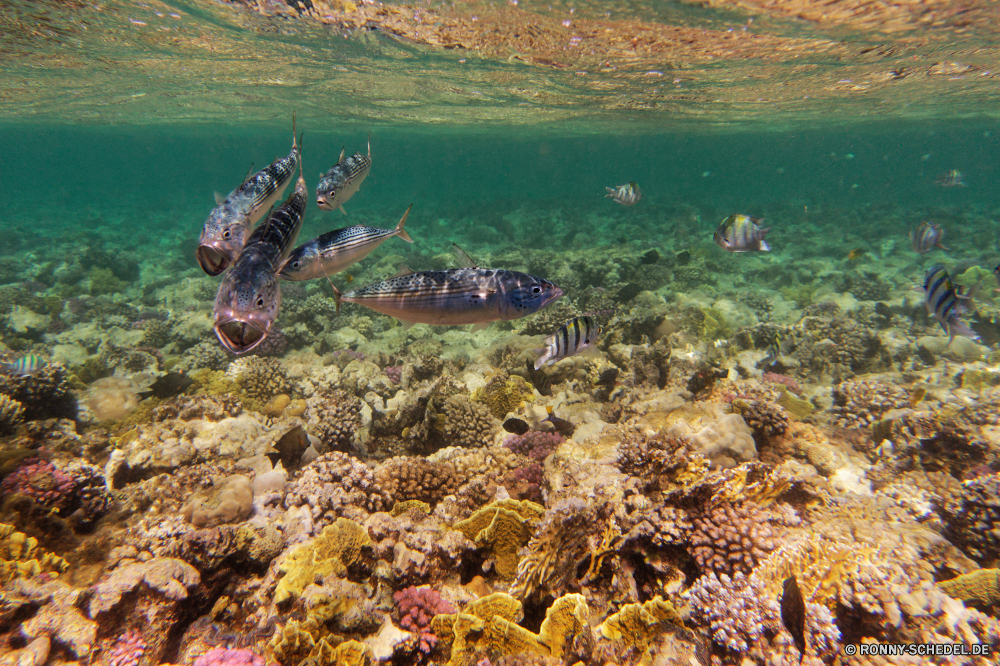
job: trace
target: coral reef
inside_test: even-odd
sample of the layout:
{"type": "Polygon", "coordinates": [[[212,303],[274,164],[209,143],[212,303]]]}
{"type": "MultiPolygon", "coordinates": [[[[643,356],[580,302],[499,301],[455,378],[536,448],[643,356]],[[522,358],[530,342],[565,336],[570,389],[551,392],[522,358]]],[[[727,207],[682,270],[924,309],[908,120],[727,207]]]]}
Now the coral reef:
{"type": "Polygon", "coordinates": [[[867,427],[882,419],[891,410],[909,407],[908,397],[905,391],[897,386],[870,380],[859,380],[840,383],[833,391],[834,407],[830,410],[835,416],[838,424],[847,427],[867,427]]]}
{"type": "Polygon", "coordinates": [[[438,638],[431,628],[431,619],[435,616],[441,614],[453,614],[456,610],[451,604],[441,598],[440,593],[435,590],[410,586],[394,593],[393,598],[396,603],[401,625],[404,629],[416,633],[419,637],[419,651],[427,655],[437,646],[438,638]]]}

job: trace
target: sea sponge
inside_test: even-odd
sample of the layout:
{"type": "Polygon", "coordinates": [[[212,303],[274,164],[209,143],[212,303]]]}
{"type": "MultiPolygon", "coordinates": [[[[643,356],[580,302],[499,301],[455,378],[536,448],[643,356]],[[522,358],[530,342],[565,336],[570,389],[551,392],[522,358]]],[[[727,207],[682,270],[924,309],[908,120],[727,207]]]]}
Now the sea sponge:
{"type": "Polygon", "coordinates": [[[518,562],[518,550],[528,542],[535,524],[545,512],[545,507],[530,501],[507,499],[495,501],[489,505],[480,509],[468,518],[455,524],[455,528],[464,534],[481,548],[488,548],[496,563],[497,574],[505,578],[511,578],[516,574],[518,562]]]}
{"type": "Polygon", "coordinates": [[[502,419],[507,413],[518,410],[524,402],[533,399],[533,393],[523,378],[516,375],[512,377],[505,372],[498,372],[482,387],[473,392],[473,400],[486,404],[493,415],[498,419],[502,419]]]}
{"type": "Polygon", "coordinates": [[[122,377],[107,377],[96,380],[89,386],[85,399],[85,403],[90,409],[97,421],[116,421],[122,419],[134,410],[139,404],[138,394],[139,388],[129,379],[122,377]]]}
{"type": "Polygon", "coordinates": [[[44,573],[57,574],[65,572],[69,566],[68,562],[60,556],[44,551],[38,547],[38,540],[16,531],[13,525],[0,523],[0,584],[19,578],[32,578],[44,573]]]}
{"type": "Polygon", "coordinates": [[[326,527],[320,535],[311,541],[299,546],[287,555],[279,567],[280,571],[285,574],[278,584],[274,598],[275,603],[281,603],[288,599],[300,596],[306,587],[327,576],[346,577],[349,568],[362,565],[370,558],[372,543],[367,532],[362,526],[346,518],[338,518],[335,523],[326,527]]]}

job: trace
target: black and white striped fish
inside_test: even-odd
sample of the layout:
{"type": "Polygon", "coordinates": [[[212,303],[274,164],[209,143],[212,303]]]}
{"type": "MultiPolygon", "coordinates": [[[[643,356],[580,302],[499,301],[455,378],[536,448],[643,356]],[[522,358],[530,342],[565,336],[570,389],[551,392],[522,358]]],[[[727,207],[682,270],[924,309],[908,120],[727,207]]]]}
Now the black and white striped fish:
{"type": "Polygon", "coordinates": [[[569,321],[546,339],[545,347],[533,350],[540,355],[534,365],[536,371],[544,365],[551,365],[564,358],[575,355],[595,345],[599,337],[601,330],[594,318],[589,316],[579,316],[569,321]]]}
{"type": "Polygon", "coordinates": [[[254,225],[278,200],[292,179],[300,161],[300,154],[295,135],[295,120],[293,114],[293,145],[289,156],[277,159],[267,167],[248,177],[212,210],[203,227],[196,254],[199,264],[208,275],[215,276],[221,273],[232,264],[242,249],[254,225]]]}
{"type": "Polygon", "coordinates": [[[225,275],[217,295],[214,308],[215,323],[214,329],[219,340],[230,351],[237,354],[246,353],[261,344],[268,335],[280,309],[281,293],[276,272],[286,259],[295,243],[303,221],[308,195],[300,164],[300,174],[294,190],[283,204],[272,212],[264,223],[253,232],[230,270],[225,275]]]}
{"type": "Polygon", "coordinates": [[[637,203],[641,199],[642,195],[640,188],[635,181],[612,188],[606,186],[607,193],[604,198],[611,198],[616,202],[625,206],[631,206],[637,203]]]}
{"type": "Polygon", "coordinates": [[[28,376],[32,375],[46,367],[47,363],[43,358],[35,354],[28,354],[19,358],[12,362],[0,362],[0,372],[10,375],[19,376],[28,376]]]}
{"type": "Polygon", "coordinates": [[[936,247],[946,250],[950,249],[942,244],[944,232],[940,225],[931,224],[924,220],[917,228],[911,230],[910,234],[911,244],[914,251],[920,254],[928,253],[936,247]]]}
{"type": "Polygon", "coordinates": [[[928,269],[925,274],[923,289],[925,293],[925,304],[929,316],[938,322],[949,336],[949,343],[957,335],[963,336],[978,340],[979,336],[963,322],[958,317],[968,310],[962,301],[969,300],[968,296],[960,294],[953,284],[945,268],[941,265],[935,265],[928,269]]]}
{"type": "Polygon", "coordinates": [[[316,190],[317,204],[320,209],[330,211],[338,209],[346,215],[346,211],[343,206],[357,191],[371,169],[370,134],[369,135],[367,156],[357,153],[345,159],[343,148],[337,164],[324,174],[321,174],[321,179],[316,190]]]}
{"type": "Polygon", "coordinates": [[[742,214],[736,214],[725,218],[720,224],[713,237],[716,243],[725,250],[732,252],[761,251],[769,251],[770,247],[764,239],[771,227],[761,228],[762,219],[742,214]]]}
{"type": "Polygon", "coordinates": [[[406,324],[421,323],[436,325],[456,325],[473,324],[473,331],[484,328],[492,321],[511,320],[530,315],[548,306],[563,294],[562,289],[545,279],[523,273],[503,269],[457,268],[434,271],[412,272],[406,270],[393,278],[342,294],[334,288],[338,311],[342,302],[353,302],[398,319],[406,324]]]}
{"type": "Polygon", "coordinates": [[[322,235],[294,249],[279,272],[279,277],[292,281],[309,280],[335,274],[345,270],[352,265],[363,259],[386,240],[396,235],[407,242],[414,242],[403,228],[411,208],[412,203],[393,230],[361,226],[356,226],[339,229],[322,235]]]}

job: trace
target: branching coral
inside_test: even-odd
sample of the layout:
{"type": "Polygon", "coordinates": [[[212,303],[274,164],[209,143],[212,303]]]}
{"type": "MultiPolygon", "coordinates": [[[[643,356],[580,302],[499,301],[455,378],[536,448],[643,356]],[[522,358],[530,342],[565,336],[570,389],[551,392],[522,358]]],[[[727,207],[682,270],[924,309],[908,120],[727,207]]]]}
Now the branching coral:
{"type": "Polygon", "coordinates": [[[719,505],[692,515],[692,528],[689,534],[690,551],[704,571],[732,574],[737,571],[748,573],[771,552],[779,546],[788,527],[800,525],[801,520],[787,504],[763,508],[751,501],[719,505]]]}
{"type": "Polygon", "coordinates": [[[897,386],[871,380],[843,381],[833,391],[834,406],[831,410],[838,424],[845,427],[867,427],[879,420],[890,410],[907,407],[909,403],[906,391],[897,386]]]}
{"type": "Polygon", "coordinates": [[[419,635],[419,650],[425,654],[429,654],[437,644],[438,638],[431,628],[431,619],[438,614],[450,614],[455,613],[455,608],[448,602],[441,598],[440,592],[427,588],[410,586],[394,593],[393,598],[397,605],[397,609],[401,618],[400,623],[403,628],[419,635]]]}
{"type": "Polygon", "coordinates": [[[390,459],[379,465],[375,473],[376,480],[394,502],[417,499],[433,505],[437,503],[445,496],[456,492],[461,482],[451,464],[444,462],[434,462],[418,457],[401,456],[390,459]]]}
{"type": "Polygon", "coordinates": [[[307,415],[308,430],[319,438],[328,450],[343,451],[351,450],[356,429],[361,425],[360,411],[361,407],[361,400],[340,389],[307,398],[307,415]]]}
{"type": "Polygon", "coordinates": [[[435,421],[435,426],[443,436],[446,446],[454,445],[469,448],[483,447],[491,443],[494,435],[500,429],[500,423],[491,413],[488,407],[480,403],[471,401],[463,395],[455,395],[447,398],[441,406],[441,412],[435,421]]]}
{"type": "Polygon", "coordinates": [[[393,500],[391,494],[376,481],[375,473],[362,462],[342,452],[332,452],[321,456],[304,467],[298,479],[287,487],[284,499],[284,507],[308,507],[314,527],[318,530],[333,522],[338,516],[360,521],[364,520],[369,514],[391,508],[393,500]]]}

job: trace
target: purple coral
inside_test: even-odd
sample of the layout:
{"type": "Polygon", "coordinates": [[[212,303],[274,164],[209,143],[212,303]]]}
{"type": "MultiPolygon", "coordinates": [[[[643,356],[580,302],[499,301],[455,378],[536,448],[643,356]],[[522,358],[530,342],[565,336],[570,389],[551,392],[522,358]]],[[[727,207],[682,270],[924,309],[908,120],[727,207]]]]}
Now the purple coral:
{"type": "Polygon", "coordinates": [[[71,476],[60,470],[50,462],[34,458],[28,460],[0,483],[0,494],[6,495],[16,493],[30,497],[40,505],[58,511],[67,507],[70,502],[75,484],[71,476]]]}
{"type": "Polygon", "coordinates": [[[109,652],[106,660],[109,666],[137,666],[145,652],[147,645],[139,633],[134,630],[130,630],[118,638],[118,639],[112,647],[109,652]]]}
{"type": "Polygon", "coordinates": [[[441,597],[440,592],[426,587],[417,587],[411,586],[393,594],[401,618],[400,624],[405,629],[418,634],[419,638],[419,648],[422,653],[427,654],[433,650],[439,640],[430,627],[431,621],[434,616],[440,614],[450,614],[455,612],[455,608],[448,602],[441,597]]]}
{"type": "Polygon", "coordinates": [[[264,666],[264,659],[249,649],[233,649],[221,647],[217,647],[207,651],[198,657],[194,662],[194,666],[264,666]]]}
{"type": "Polygon", "coordinates": [[[394,384],[399,384],[401,380],[402,366],[387,366],[384,368],[384,372],[388,379],[394,384]]]}
{"type": "Polygon", "coordinates": [[[530,431],[522,435],[509,435],[503,445],[516,453],[524,455],[535,460],[543,460],[565,441],[564,437],[558,433],[550,432],[530,431]]]}

